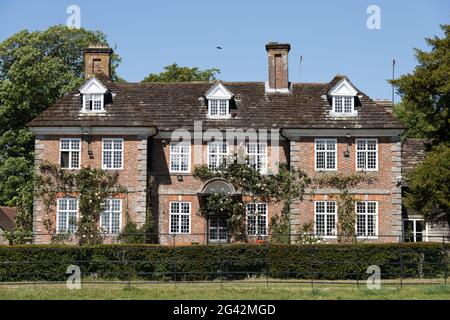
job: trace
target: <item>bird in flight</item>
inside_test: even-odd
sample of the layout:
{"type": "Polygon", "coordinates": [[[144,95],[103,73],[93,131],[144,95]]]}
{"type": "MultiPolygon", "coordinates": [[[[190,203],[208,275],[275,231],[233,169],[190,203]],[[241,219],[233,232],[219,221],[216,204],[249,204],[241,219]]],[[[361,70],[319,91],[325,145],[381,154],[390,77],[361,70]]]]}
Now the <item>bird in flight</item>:
{"type": "Polygon", "coordinates": [[[221,50],[222,48],[223,47],[218,46],[215,48],[221,50]]]}

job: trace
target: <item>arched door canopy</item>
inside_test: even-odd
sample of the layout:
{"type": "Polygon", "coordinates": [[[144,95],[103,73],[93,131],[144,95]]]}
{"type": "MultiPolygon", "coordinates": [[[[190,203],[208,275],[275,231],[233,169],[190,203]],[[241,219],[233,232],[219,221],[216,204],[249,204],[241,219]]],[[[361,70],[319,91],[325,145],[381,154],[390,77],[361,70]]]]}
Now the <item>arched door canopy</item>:
{"type": "Polygon", "coordinates": [[[223,193],[227,194],[232,195],[236,194],[236,191],[232,184],[226,180],[221,178],[216,178],[210,180],[206,182],[200,194],[207,195],[219,193],[223,193]]]}

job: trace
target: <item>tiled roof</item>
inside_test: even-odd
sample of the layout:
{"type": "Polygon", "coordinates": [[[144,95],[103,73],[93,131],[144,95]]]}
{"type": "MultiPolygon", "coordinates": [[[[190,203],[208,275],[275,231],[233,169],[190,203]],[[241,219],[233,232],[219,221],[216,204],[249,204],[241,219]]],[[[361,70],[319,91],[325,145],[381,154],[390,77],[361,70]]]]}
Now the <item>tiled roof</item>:
{"type": "Polygon", "coordinates": [[[202,95],[214,84],[210,82],[154,83],[114,83],[100,79],[114,95],[112,104],[106,104],[106,115],[80,115],[81,99],[77,91],[67,95],[28,124],[32,127],[103,126],[156,126],[160,131],[173,130],[178,128],[193,129],[194,121],[203,121],[203,129],[212,128],[220,129],[233,128],[267,128],[368,128],[403,128],[396,118],[383,107],[379,106],[367,96],[360,91],[361,98],[354,108],[359,112],[357,117],[338,118],[330,116],[331,105],[325,94],[344,76],[336,76],[330,83],[293,83],[291,93],[265,93],[265,82],[222,82],[235,95],[231,107],[232,118],[224,120],[207,119],[207,104],[202,95]]]}
{"type": "Polygon", "coordinates": [[[402,144],[402,166],[403,174],[406,174],[413,169],[425,159],[426,155],[426,144],[425,140],[421,139],[414,139],[410,138],[404,140],[402,144]]]}
{"type": "Polygon", "coordinates": [[[15,207],[0,207],[0,228],[7,231],[11,231],[14,229],[17,210],[15,207]]]}

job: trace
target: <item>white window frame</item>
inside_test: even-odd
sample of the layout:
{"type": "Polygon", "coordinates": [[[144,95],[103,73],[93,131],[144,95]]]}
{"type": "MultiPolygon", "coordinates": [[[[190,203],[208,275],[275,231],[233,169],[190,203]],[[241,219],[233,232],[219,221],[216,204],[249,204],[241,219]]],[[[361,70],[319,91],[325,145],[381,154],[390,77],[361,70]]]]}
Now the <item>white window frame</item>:
{"type": "Polygon", "coordinates": [[[104,234],[115,235],[119,235],[122,230],[122,217],[123,209],[122,205],[123,205],[122,199],[112,198],[111,198],[104,200],[109,204],[105,204],[105,209],[101,212],[100,219],[100,228],[104,234]],[[119,224],[117,233],[115,232],[111,232],[112,228],[112,214],[116,212],[112,210],[112,202],[114,201],[118,201],[119,203],[119,224]],[[109,226],[105,229],[104,230],[105,226],[103,226],[102,221],[102,217],[105,213],[109,215],[109,226]],[[107,211],[106,208],[110,208],[107,211]]]}
{"type": "Polygon", "coordinates": [[[80,169],[81,163],[81,150],[82,146],[81,139],[79,138],[60,138],[59,149],[59,164],[62,169],[75,170],[80,169]],[[62,152],[69,152],[69,167],[66,168],[62,168],[62,163],[61,158],[62,152]],[[72,159],[72,155],[74,152],[78,152],[78,164],[77,166],[73,166],[72,159]],[[63,140],[69,141],[69,149],[64,149],[63,151],[62,146],[63,140]],[[78,150],[76,149],[72,149],[72,141],[77,141],[79,146],[78,150]]]}
{"type": "Polygon", "coordinates": [[[264,237],[268,235],[268,230],[269,224],[268,226],[269,214],[269,207],[267,202],[251,202],[246,204],[246,232],[248,236],[259,237],[257,236],[262,236],[264,237]],[[249,211],[248,206],[250,205],[255,205],[255,233],[250,235],[249,230],[249,211]],[[265,231],[264,233],[260,233],[259,226],[259,219],[261,216],[265,217],[265,231]],[[265,213],[260,215],[259,210],[259,206],[264,204],[265,208],[265,213]]]}
{"type": "Polygon", "coordinates": [[[87,93],[83,94],[83,111],[88,112],[96,113],[105,111],[104,106],[104,93],[87,93]],[[92,110],[88,109],[87,107],[87,103],[88,101],[92,101],[92,110]],[[100,102],[100,109],[94,109],[95,107],[95,102],[100,102]]]}
{"type": "Polygon", "coordinates": [[[191,202],[183,201],[170,201],[169,204],[169,234],[173,234],[186,235],[191,234],[192,226],[191,228],[192,218],[192,207],[191,202]],[[182,216],[188,216],[189,222],[189,231],[187,232],[181,232],[182,228],[181,227],[182,220],[182,216]],[[172,216],[178,216],[178,230],[175,232],[172,231],[172,216]],[[187,204],[189,208],[189,213],[183,213],[182,210],[182,204],[187,204]],[[178,208],[178,212],[172,212],[172,204],[175,204],[173,203],[177,203],[179,204],[178,208]]]}
{"type": "Polygon", "coordinates": [[[359,138],[355,140],[355,167],[356,171],[378,171],[379,169],[379,164],[378,157],[379,159],[378,144],[378,139],[376,138],[359,138]],[[375,152],[376,158],[375,156],[376,166],[375,168],[367,168],[368,164],[368,153],[370,152],[375,152]],[[358,168],[358,154],[360,153],[364,153],[365,155],[365,163],[364,168],[358,168]],[[372,150],[368,150],[367,147],[367,142],[370,141],[375,141],[375,145],[376,147],[374,151],[372,150]],[[364,146],[365,144],[365,149],[363,150],[358,150],[358,142],[360,141],[365,141],[364,146]]]}
{"type": "Polygon", "coordinates": [[[124,158],[124,139],[122,138],[103,138],[102,141],[102,169],[105,170],[123,170],[124,158]],[[115,153],[120,151],[121,153],[121,163],[120,167],[113,167],[114,165],[114,157],[115,153]],[[105,158],[105,152],[111,152],[111,167],[107,167],[104,162],[105,158]],[[121,143],[121,150],[115,149],[114,148],[114,142],[116,141],[120,141],[121,143]],[[105,150],[105,141],[108,141],[106,140],[111,140],[111,149],[105,150]]]}
{"type": "Polygon", "coordinates": [[[190,173],[191,171],[191,143],[182,141],[183,142],[171,142],[169,146],[169,163],[169,172],[172,173],[190,173]],[[188,150],[188,166],[186,170],[181,170],[181,156],[187,154],[180,152],[173,152],[172,150],[172,146],[175,145],[179,145],[177,144],[186,145],[187,145],[189,149],[188,150]],[[179,170],[176,170],[172,169],[172,164],[174,163],[173,156],[176,156],[174,155],[179,155],[179,170]]]}
{"type": "Polygon", "coordinates": [[[59,234],[74,234],[77,230],[77,224],[75,224],[75,229],[71,232],[69,231],[69,227],[70,223],[69,214],[75,212],[76,219],[76,223],[78,222],[79,214],[79,202],[77,198],[65,197],[61,198],[56,198],[57,203],[56,208],[56,233],[59,234]],[[59,227],[60,213],[64,213],[67,215],[66,218],[66,229],[64,230],[60,230],[59,227]],[[70,210],[69,207],[69,200],[75,200],[76,202],[76,211],[74,210],[70,210]],[[63,211],[60,207],[60,201],[67,201],[67,209],[63,211]]]}
{"type": "Polygon", "coordinates": [[[337,171],[338,161],[338,148],[337,139],[335,138],[318,138],[314,140],[314,165],[315,171],[337,171]],[[329,153],[333,152],[335,160],[334,164],[334,168],[321,168],[317,168],[317,158],[318,152],[324,153],[325,154],[324,161],[325,167],[327,166],[327,160],[328,156],[327,153],[329,153]],[[319,141],[325,141],[325,150],[317,150],[317,145],[319,141]],[[327,149],[328,141],[333,141],[335,146],[335,150],[334,151],[328,150],[327,149]]]}
{"type": "Polygon", "coordinates": [[[207,143],[207,164],[209,169],[214,170],[218,170],[223,164],[225,159],[225,166],[227,166],[226,160],[229,155],[230,151],[229,143],[224,141],[212,141],[207,143]],[[212,166],[211,160],[211,156],[216,156],[217,158],[217,165],[213,167],[212,166]],[[215,153],[211,152],[211,151],[210,147],[215,144],[216,144],[217,152],[215,153]],[[226,152],[221,152],[223,143],[226,147],[226,152]]]}
{"type": "Polygon", "coordinates": [[[229,118],[230,116],[229,104],[230,100],[228,99],[220,99],[214,98],[216,99],[209,99],[208,102],[208,118],[218,118],[216,119],[225,118],[229,118]],[[226,114],[221,114],[220,111],[220,107],[221,102],[225,102],[226,104],[226,114]],[[217,102],[217,114],[212,114],[212,108],[211,108],[213,101],[216,102],[217,102]]]}
{"type": "MultiPolygon", "coordinates": [[[[247,142],[245,148],[245,153],[247,157],[254,156],[255,158],[255,167],[254,169],[259,171],[262,175],[267,174],[268,162],[268,146],[266,142],[247,142]],[[264,162],[264,166],[260,168],[257,168],[258,161],[259,157],[264,157],[265,161],[264,162]],[[249,146],[253,144],[257,145],[256,146],[255,151],[256,149],[256,153],[249,153],[249,146]],[[264,152],[262,153],[258,153],[258,145],[263,145],[264,147],[264,152]]],[[[249,160],[248,164],[251,168],[252,166],[249,160]]]]}
{"type": "Polygon", "coordinates": [[[406,232],[404,223],[408,221],[413,221],[413,238],[414,238],[413,242],[416,243],[417,241],[416,237],[417,229],[417,221],[421,221],[422,222],[424,227],[422,233],[422,242],[427,242],[429,241],[428,236],[428,225],[425,221],[424,219],[416,218],[404,218],[406,219],[402,219],[402,237],[403,237],[402,241],[405,242],[405,232],[406,232]]]}
{"type": "Polygon", "coordinates": [[[366,200],[362,201],[356,201],[355,204],[355,219],[356,217],[355,226],[355,233],[358,239],[378,239],[379,226],[379,210],[378,201],[369,201],[371,200],[365,201],[366,200]],[[375,235],[367,235],[368,225],[368,218],[366,217],[365,219],[365,223],[366,235],[358,235],[358,231],[357,228],[358,220],[357,222],[358,215],[363,215],[365,216],[371,215],[375,217],[375,235]],[[358,213],[357,208],[358,203],[365,203],[365,213],[358,213]],[[368,212],[368,203],[375,203],[375,214],[369,213],[368,212]]]}
{"type": "Polygon", "coordinates": [[[314,201],[314,234],[321,237],[321,238],[328,239],[333,239],[337,238],[338,228],[337,201],[320,200],[322,201],[314,201]],[[325,219],[324,220],[324,226],[325,234],[327,229],[328,223],[327,216],[334,216],[335,228],[335,230],[334,235],[330,235],[324,234],[319,235],[317,229],[317,216],[319,215],[323,215],[325,219]],[[317,211],[317,207],[318,203],[324,203],[324,212],[322,213],[318,213],[317,211]],[[329,213],[328,210],[328,206],[330,203],[334,203],[334,213],[329,213]]]}
{"type": "Polygon", "coordinates": [[[355,114],[354,106],[355,104],[355,98],[354,96],[342,95],[337,95],[332,97],[332,113],[335,115],[347,115],[351,116],[355,114]],[[351,110],[346,112],[345,109],[345,99],[351,99],[351,110]],[[336,111],[336,103],[338,99],[341,101],[342,105],[342,111],[336,111]]]}

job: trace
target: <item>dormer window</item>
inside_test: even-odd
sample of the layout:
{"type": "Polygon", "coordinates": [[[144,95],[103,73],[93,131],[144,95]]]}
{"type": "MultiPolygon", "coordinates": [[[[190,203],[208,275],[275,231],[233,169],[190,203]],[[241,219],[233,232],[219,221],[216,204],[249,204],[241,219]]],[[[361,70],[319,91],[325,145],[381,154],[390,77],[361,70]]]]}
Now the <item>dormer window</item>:
{"type": "Polygon", "coordinates": [[[356,116],[359,114],[355,109],[355,103],[358,92],[349,81],[346,77],[343,77],[328,93],[332,100],[332,106],[330,114],[332,116],[342,116],[347,117],[356,116]]]}
{"type": "Polygon", "coordinates": [[[94,77],[85,82],[79,90],[82,97],[82,104],[81,111],[87,113],[92,113],[105,112],[105,95],[108,90],[99,80],[94,77]]]}
{"type": "Polygon", "coordinates": [[[352,114],[354,111],[354,97],[350,96],[334,96],[333,99],[333,112],[337,114],[352,114]]]}
{"type": "Polygon", "coordinates": [[[215,119],[220,118],[229,118],[231,114],[230,113],[230,102],[233,98],[233,94],[229,91],[221,81],[217,81],[204,95],[208,103],[207,117],[215,119]]]}
{"type": "Polygon", "coordinates": [[[208,101],[208,116],[210,117],[219,118],[224,117],[228,117],[230,113],[229,112],[229,100],[219,99],[213,99],[208,101]]]}
{"type": "Polygon", "coordinates": [[[99,94],[89,93],[84,95],[84,110],[87,111],[103,111],[104,109],[104,94],[99,94]]]}

